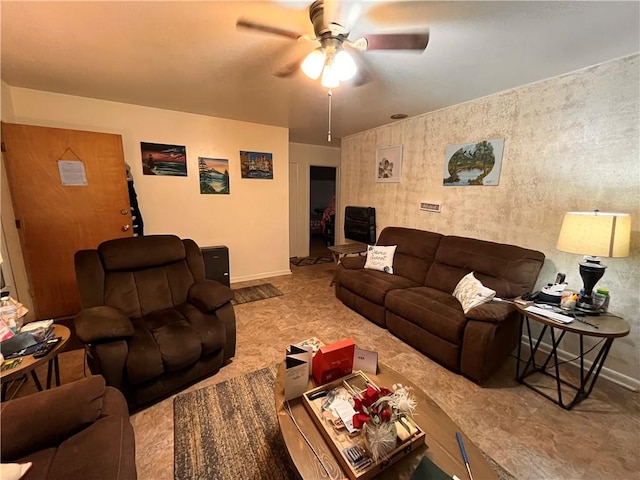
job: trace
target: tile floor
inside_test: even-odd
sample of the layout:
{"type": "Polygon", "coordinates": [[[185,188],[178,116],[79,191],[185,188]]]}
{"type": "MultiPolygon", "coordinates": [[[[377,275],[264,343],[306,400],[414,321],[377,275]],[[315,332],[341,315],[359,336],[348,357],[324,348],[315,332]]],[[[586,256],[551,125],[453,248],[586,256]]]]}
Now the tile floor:
{"type": "MultiPolygon", "coordinates": [[[[476,444],[520,480],[585,479],[640,479],[640,396],[601,377],[589,399],[568,412],[514,381],[515,360],[511,360],[487,385],[481,387],[461,376],[447,370],[349,309],[336,299],[330,283],[333,273],[332,263],[292,268],[294,274],[233,285],[237,287],[270,282],[283,292],[284,296],[236,306],[238,336],[236,358],[217,374],[192,386],[190,390],[199,389],[280,361],[288,344],[315,335],[327,343],[351,336],[360,347],[379,351],[380,360],[408,377],[436,400],[476,444]]],[[[169,398],[131,416],[136,436],[138,474],[141,480],[173,480],[173,400],[169,398]]],[[[61,354],[62,382],[69,382],[83,375],[82,351],[77,350],[61,354]]],[[[30,381],[21,388],[18,396],[30,394],[35,388],[30,381]]]]}

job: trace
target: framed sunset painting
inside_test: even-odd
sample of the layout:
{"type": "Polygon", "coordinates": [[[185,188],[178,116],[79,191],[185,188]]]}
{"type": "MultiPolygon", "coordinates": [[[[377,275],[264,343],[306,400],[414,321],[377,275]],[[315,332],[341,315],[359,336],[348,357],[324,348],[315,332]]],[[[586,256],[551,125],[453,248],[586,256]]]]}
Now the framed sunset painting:
{"type": "Polygon", "coordinates": [[[177,176],[187,176],[186,150],[185,146],[141,142],[141,148],[143,172],[144,175],[177,176]]]}

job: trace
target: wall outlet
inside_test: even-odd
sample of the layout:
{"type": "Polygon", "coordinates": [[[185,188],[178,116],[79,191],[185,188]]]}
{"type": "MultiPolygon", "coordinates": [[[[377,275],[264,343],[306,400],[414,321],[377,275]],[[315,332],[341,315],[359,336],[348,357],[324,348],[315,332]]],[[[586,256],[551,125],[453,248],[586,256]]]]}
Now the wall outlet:
{"type": "Polygon", "coordinates": [[[420,210],[438,213],[441,213],[441,204],[431,203],[425,202],[421,202],[420,205],[420,210]]]}

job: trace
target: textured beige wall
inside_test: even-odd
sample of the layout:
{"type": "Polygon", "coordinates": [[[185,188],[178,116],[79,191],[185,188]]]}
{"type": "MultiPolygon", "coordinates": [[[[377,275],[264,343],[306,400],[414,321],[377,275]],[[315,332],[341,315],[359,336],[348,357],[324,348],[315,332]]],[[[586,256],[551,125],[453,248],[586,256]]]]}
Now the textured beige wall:
{"type": "MultiPolygon", "coordinates": [[[[376,207],[378,232],[387,225],[397,225],[514,244],[544,252],[547,258],[539,279],[540,285],[553,280],[556,272],[565,272],[570,287],[578,289],[583,285],[578,270],[579,256],[560,252],[554,247],[565,211],[596,209],[632,213],[632,249],[630,257],[603,259],[608,268],[598,285],[610,287],[611,310],[623,315],[631,325],[631,335],[614,342],[606,367],[621,375],[620,381],[640,385],[640,154],[640,89],[639,56],[635,55],[578,71],[360,133],[342,140],[341,205],[367,205],[376,207]],[[443,187],[442,182],[446,146],[499,137],[506,139],[499,186],[443,187]],[[403,145],[402,183],[374,183],[376,149],[392,145],[403,145]],[[429,213],[418,210],[420,201],[442,202],[442,213],[429,213]]],[[[576,351],[576,345],[569,342],[564,350],[576,351]]]]}

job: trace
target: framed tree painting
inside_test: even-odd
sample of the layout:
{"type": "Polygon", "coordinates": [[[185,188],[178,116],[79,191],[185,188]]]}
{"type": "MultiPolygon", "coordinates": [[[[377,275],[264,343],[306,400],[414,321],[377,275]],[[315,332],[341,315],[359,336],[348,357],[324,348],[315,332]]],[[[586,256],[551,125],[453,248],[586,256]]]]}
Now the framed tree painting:
{"type": "Polygon", "coordinates": [[[398,183],[401,181],[402,167],[402,145],[378,149],[376,153],[375,178],[376,182],[385,183],[398,183]]]}
{"type": "Polygon", "coordinates": [[[499,138],[470,143],[446,146],[443,178],[443,186],[495,185],[499,183],[504,145],[504,138],[499,138]]]}
{"type": "Polygon", "coordinates": [[[199,168],[200,194],[230,194],[229,173],[229,160],[203,157],[198,158],[199,168]]]}

